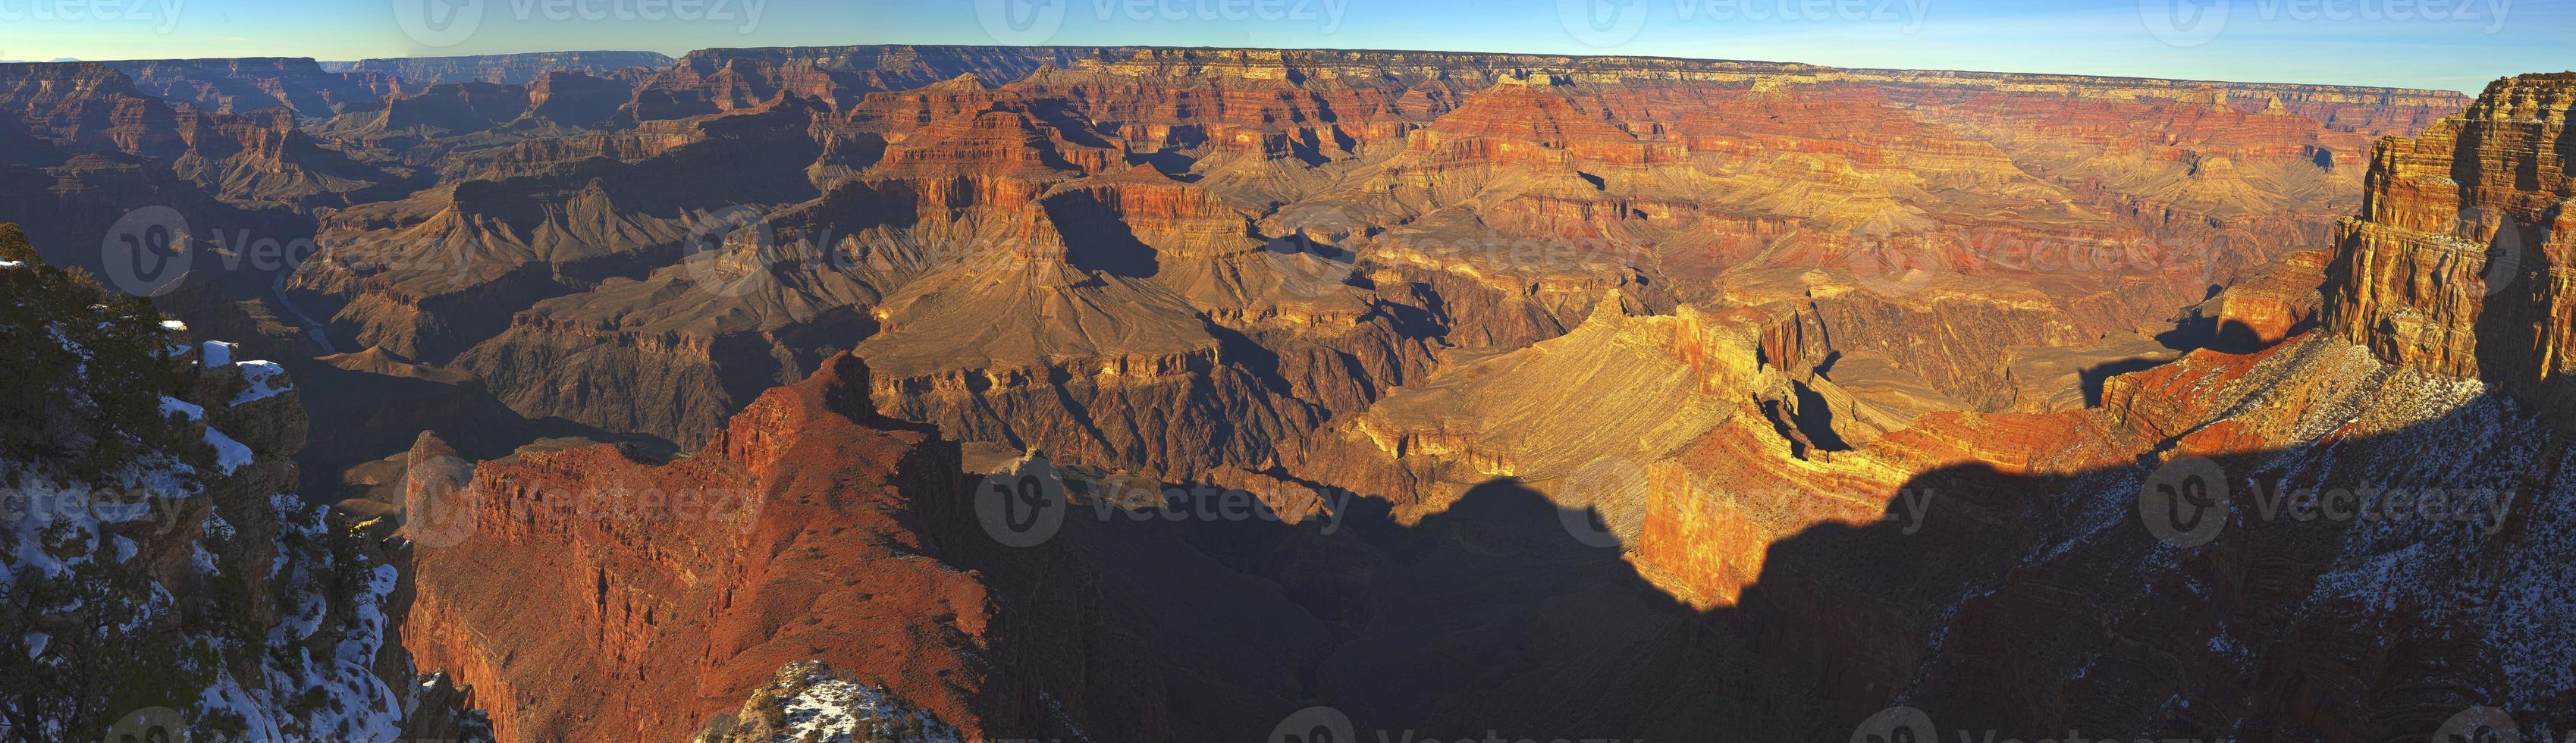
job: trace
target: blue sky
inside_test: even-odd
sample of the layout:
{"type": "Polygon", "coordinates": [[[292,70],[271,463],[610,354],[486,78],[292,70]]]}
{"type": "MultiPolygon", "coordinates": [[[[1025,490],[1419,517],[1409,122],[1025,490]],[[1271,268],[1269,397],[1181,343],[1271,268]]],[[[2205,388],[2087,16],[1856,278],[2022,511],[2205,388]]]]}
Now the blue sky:
{"type": "Polygon", "coordinates": [[[677,54],[696,48],[873,43],[1014,43],[1363,48],[1655,55],[1807,62],[1834,66],[2017,71],[2475,89],[2499,75],[2576,68],[2576,2],[2557,0],[1538,0],[337,0],[0,0],[0,59],[96,59],[280,55],[332,59],[584,49],[642,49],[677,54]]]}

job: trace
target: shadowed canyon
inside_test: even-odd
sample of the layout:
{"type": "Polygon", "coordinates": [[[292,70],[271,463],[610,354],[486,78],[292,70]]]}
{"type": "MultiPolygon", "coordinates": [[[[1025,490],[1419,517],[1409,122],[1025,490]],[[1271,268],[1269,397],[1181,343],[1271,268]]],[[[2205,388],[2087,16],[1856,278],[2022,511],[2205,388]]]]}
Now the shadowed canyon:
{"type": "Polygon", "coordinates": [[[0,224],[2,390],[0,473],[21,502],[1,542],[1,739],[89,741],[157,724],[201,740],[1145,741],[1560,740],[2479,740],[2463,724],[2552,741],[2576,729],[2576,408],[2576,72],[2504,77],[2481,92],[1893,69],[1654,57],[1214,48],[863,45],[367,59],[264,58],[0,64],[0,224]],[[42,507],[136,492],[134,512],[42,507]]]}

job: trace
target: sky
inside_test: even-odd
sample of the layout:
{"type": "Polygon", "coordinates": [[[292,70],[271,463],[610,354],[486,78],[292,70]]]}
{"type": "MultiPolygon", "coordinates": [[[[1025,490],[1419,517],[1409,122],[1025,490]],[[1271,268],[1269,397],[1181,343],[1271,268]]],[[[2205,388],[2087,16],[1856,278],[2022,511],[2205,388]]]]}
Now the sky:
{"type": "Polygon", "coordinates": [[[301,56],[327,60],[597,49],[646,50],[678,55],[698,48],[881,43],[1226,46],[1619,54],[1800,62],[1833,66],[2033,72],[2474,90],[2505,74],[2576,69],[2576,3],[2566,0],[310,0],[0,0],[0,60],[301,56]]]}

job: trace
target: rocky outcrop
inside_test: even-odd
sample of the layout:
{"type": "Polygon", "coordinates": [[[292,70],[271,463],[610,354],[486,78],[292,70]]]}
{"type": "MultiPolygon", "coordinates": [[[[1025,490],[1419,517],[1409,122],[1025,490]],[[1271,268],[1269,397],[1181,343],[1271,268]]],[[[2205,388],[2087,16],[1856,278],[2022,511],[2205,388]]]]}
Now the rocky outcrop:
{"type": "Polygon", "coordinates": [[[348,110],[322,131],[436,171],[441,187],[332,214],[321,227],[326,250],[292,280],[332,317],[334,340],[473,373],[517,413],[698,445],[766,385],[796,380],[832,351],[856,349],[880,370],[880,410],[965,438],[1043,450],[1107,467],[1178,479],[1270,470],[1325,425],[1445,366],[1441,347],[1503,353],[1569,332],[1615,287],[1642,313],[1760,304],[1808,343],[1779,364],[1808,391],[1771,396],[1781,405],[1842,409],[1838,434],[1866,438],[1937,410],[2045,412],[2087,405],[2107,370],[2172,355],[2153,340],[2176,311],[2261,272],[2280,253],[2321,242],[2348,200],[2361,133],[2299,114],[2311,103],[2397,127],[2439,94],[2320,88],[2267,105],[2284,88],[2147,81],[1851,71],[1772,63],[1397,52],[945,47],[820,47],[696,52],[653,76],[614,118],[591,122],[613,83],[556,71],[539,87],[451,85],[348,110]],[[1154,443],[1164,425],[1219,443],[1180,450],[1154,443]],[[557,118],[546,87],[588,88],[557,118]],[[708,230],[731,235],[715,254],[683,244],[708,230]],[[960,348],[957,327],[979,328],[993,348],[960,348]],[[580,385],[512,369],[575,370],[580,385]],[[681,171],[693,179],[680,193],[650,187],[681,171]]]}
{"type": "Polygon", "coordinates": [[[889,743],[933,743],[962,740],[958,731],[923,713],[904,707],[882,688],[863,685],[833,672],[828,666],[816,661],[806,661],[785,665],[768,684],[754,690],[738,714],[718,720],[694,739],[700,743],[765,743],[778,740],[835,739],[882,741],[889,743]]]}
{"type": "Polygon", "coordinates": [[[2570,398],[2566,382],[2571,369],[2571,291],[2576,291],[2576,213],[2566,208],[2576,189],[2566,164],[2576,156],[2576,137],[2567,134],[2569,111],[2576,106],[2576,79],[2562,74],[2513,77],[2493,82],[2469,110],[2437,123],[2418,137],[2387,139],[2376,149],[2362,213],[2339,225],[2337,258],[2331,268],[2326,329],[2345,340],[2369,346],[2381,359],[2407,368],[2447,376],[2481,378],[2562,407],[2570,398]]]}
{"type": "Polygon", "coordinates": [[[303,116],[323,117],[345,104],[369,101],[407,89],[404,81],[375,73],[327,71],[310,58],[253,58],[131,60],[78,64],[112,68],[131,78],[138,89],[161,99],[219,113],[242,113],[281,105],[303,116]]]}
{"type": "Polygon", "coordinates": [[[320,61],[320,68],[333,72],[349,72],[380,75],[422,84],[476,82],[512,85],[533,83],[556,73],[574,73],[594,77],[606,77],[632,66],[658,70],[673,63],[671,57],[655,52],[627,51],[584,51],[466,56],[378,58],[344,62],[320,61]]]}
{"type": "MultiPolygon", "coordinates": [[[[233,343],[194,340],[185,323],[164,319],[140,298],[111,296],[91,279],[38,263],[14,225],[0,225],[0,284],[9,296],[0,314],[0,350],[10,371],[7,424],[0,424],[0,480],[5,480],[8,517],[0,541],[0,588],[12,598],[0,617],[6,690],[0,690],[0,735],[29,738],[393,738],[414,721],[465,719],[452,704],[420,698],[398,648],[387,607],[398,586],[394,551],[376,532],[297,498],[295,456],[308,434],[294,383],[275,362],[238,357],[233,343]]],[[[445,727],[470,734],[471,723],[445,727]]]]}
{"type": "MultiPolygon", "coordinates": [[[[2497,707],[2529,733],[2565,729],[2563,677],[2509,660],[2564,645],[2553,611],[2523,599],[2564,577],[2500,567],[2550,559],[2564,520],[2553,518],[2570,452],[2545,387],[2508,377],[2482,383],[2470,348],[2419,343],[2429,322],[2357,322],[2340,311],[2423,319],[2431,308],[2477,308],[2486,293],[2475,272],[2372,283],[2370,266],[2435,261],[2414,251],[2438,246],[2452,262],[2476,254],[2438,236],[2455,227],[2448,213],[2410,233],[2376,224],[2433,218],[2380,209],[2347,223],[2323,281],[2324,328],[2248,354],[2200,350],[2170,365],[2105,380],[2102,410],[2034,417],[1933,416],[1832,463],[1884,460],[1916,474],[1832,519],[1865,525],[1854,530],[1816,529],[1770,543],[1758,573],[1709,571],[1745,565],[1724,548],[1769,523],[1745,513],[1741,491],[1709,489],[1689,476],[1740,468],[1759,457],[1679,457],[1652,470],[1670,475],[1642,546],[1689,544],[1700,559],[1665,572],[1687,585],[1743,585],[1730,620],[1758,641],[1829,649],[1819,657],[1761,660],[1757,677],[1851,700],[1835,722],[1785,730],[1833,736],[1892,704],[1916,708],[1946,729],[2077,730],[2120,737],[2208,730],[2243,736],[2385,741],[2423,735],[2471,707],[2497,707]],[[2193,537],[2158,529],[2152,496],[2195,468],[2208,473],[2220,520],[2193,537]],[[1692,539],[1659,543],[1653,526],[1668,519],[1692,539]],[[2405,505],[2436,500],[2441,517],[2405,505]]],[[[2210,310],[2255,347],[2315,316],[2301,296],[2317,283],[2323,255],[2297,256],[2264,279],[2221,296],[2210,310]]],[[[2487,188],[2456,187],[2494,200],[2550,203],[2564,198],[2564,183],[2487,181],[2487,188]]],[[[2566,325],[2563,317],[2507,328],[2452,325],[2452,339],[2549,337],[2566,325]]],[[[2369,182],[2404,184],[2406,140],[2389,140],[2369,182]]],[[[2472,111],[2532,98],[2527,78],[2498,82],[2472,111]]],[[[2414,164],[2415,172],[2475,173],[2483,156],[2461,151],[2449,165],[2414,164]]],[[[2526,139],[2505,163],[2556,146],[2526,139]]],[[[1812,476],[1781,478],[1808,492],[1827,490],[1812,476]]]]}
{"type": "Polygon", "coordinates": [[[1979,731],[2355,741],[2415,737],[2466,704],[2497,705],[2556,726],[2566,679],[2529,662],[2567,644],[2542,597],[2559,579],[2563,316],[2564,80],[2540,75],[2503,82],[2475,105],[2443,92],[2034,75],[1851,70],[1759,62],[1328,50],[830,47],[702,51],[649,74],[460,64],[505,78],[424,85],[310,114],[220,112],[254,97],[231,87],[160,103],[198,64],[128,76],[111,69],[0,70],[0,102],[28,122],[0,192],[16,208],[100,202],[111,177],[310,209],[328,192],[359,203],[315,215],[322,246],[276,300],[329,319],[318,343],[343,348],[310,377],[335,446],[411,449],[332,458],[415,543],[404,645],[511,740],[867,734],[1131,740],[1250,738],[1296,709],[1330,703],[1374,729],[1582,737],[1844,739],[1864,716],[1900,703],[1979,731]],[[2138,495],[2159,467],[2194,456],[2225,470],[2224,486],[2461,488],[2522,493],[2494,531],[2228,516],[2214,543],[2161,542],[2138,518],[2138,495]],[[1065,534],[1038,549],[999,549],[968,506],[965,445],[983,461],[1042,451],[1073,478],[1065,534]],[[406,196],[293,185],[302,144],[396,175],[406,196]],[[1251,490],[1243,520],[1150,519],[1211,485],[1251,490]],[[413,439],[379,401],[428,404],[443,435],[413,439]],[[710,514],[708,492],[758,505],[735,521],[710,514]],[[694,452],[653,465],[645,437],[694,452]]]}
{"type": "Polygon", "coordinates": [[[16,115],[32,130],[71,152],[112,151],[164,160],[180,174],[227,201],[301,206],[341,205],[392,196],[398,178],[328,147],[297,128],[294,110],[278,106],[237,109],[161,98],[117,68],[101,63],[0,65],[0,111],[16,115]]]}
{"type": "MultiPolygon", "coordinates": [[[[696,455],[659,467],[628,461],[611,446],[527,453],[465,471],[427,437],[411,454],[413,514],[439,500],[454,516],[410,522],[418,593],[404,637],[418,661],[472,687],[502,741],[620,736],[665,739],[776,722],[776,709],[742,698],[791,664],[817,660],[839,670],[834,682],[858,684],[968,738],[1057,736],[1075,730],[1126,740],[1152,725],[1157,713],[1128,687],[1145,678],[1110,654],[1082,574],[1042,570],[1055,556],[1000,549],[981,534],[954,446],[875,416],[865,401],[869,373],[857,359],[843,355],[799,385],[769,391],[696,455]]],[[[790,685],[812,692],[814,674],[796,674],[790,685]]]]}

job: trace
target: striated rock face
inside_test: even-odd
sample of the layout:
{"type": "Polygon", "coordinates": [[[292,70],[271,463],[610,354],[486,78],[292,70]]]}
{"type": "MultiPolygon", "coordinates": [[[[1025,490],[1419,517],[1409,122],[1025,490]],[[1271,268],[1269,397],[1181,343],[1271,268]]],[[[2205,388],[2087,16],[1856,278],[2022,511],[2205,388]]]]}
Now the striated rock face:
{"type": "MultiPolygon", "coordinates": [[[[317,362],[300,375],[351,509],[402,515],[412,549],[402,645],[508,740],[828,737],[1245,740],[1313,704],[1426,737],[1847,739],[1863,717],[1902,703],[1961,729],[2106,736],[2364,741],[2418,738],[2468,704],[2496,705],[2563,729],[2564,673],[2517,659],[2563,655],[2564,499],[2565,79],[2506,80],[2475,103],[2436,91],[1831,68],[1779,63],[1376,51],[868,46],[699,51],[660,69],[604,72],[576,60],[404,62],[425,79],[370,95],[242,107],[290,65],[240,61],[242,85],[187,87],[209,65],[0,67],[0,205],[107,223],[148,196],[225,226],[237,211],[276,214],[321,252],[284,272],[236,276],[187,306],[230,308],[317,362]],[[2137,508],[2159,466],[2208,459],[2227,490],[2432,488],[2515,493],[2494,524],[2297,521],[2232,510],[2213,542],[2160,541],[2137,508]],[[1041,454],[1070,472],[1074,520],[1046,547],[1001,549],[971,511],[967,475],[1041,454]],[[1262,519],[1153,521],[1155,507],[1219,484],[1262,519]]],[[[62,227],[47,253],[87,252],[99,230],[62,227]]]]}
{"type": "Polygon", "coordinates": [[[2566,208],[2576,189],[2567,167],[2576,154],[2576,135],[2568,134],[2569,112],[2576,104],[2576,79],[2559,73],[2496,80],[2467,111],[2437,123],[2418,137],[2387,139],[2376,149],[2362,213],[2340,224],[2325,327],[2339,337],[2370,347],[2383,361],[2434,374],[2485,379],[2558,406],[2568,402],[2569,347],[2576,339],[2566,318],[2575,313],[2576,212],[2566,208]]]}
{"type": "Polygon", "coordinates": [[[444,86],[344,113],[325,132],[436,173],[441,186],[331,215],[321,228],[325,250],[290,282],[331,318],[333,342],[468,369],[518,413],[698,445],[764,386],[795,380],[832,352],[855,348],[879,370],[881,411],[977,439],[1175,479],[1267,470],[1323,426],[1443,366],[1441,347],[1504,352],[1567,333],[1614,287],[1644,312],[1668,312],[1677,302],[1773,304],[1798,337],[1795,377],[1834,361],[1881,431],[1929,410],[2042,411],[2082,406],[2106,366],[2170,353],[2150,340],[2176,311],[2251,276],[2291,248],[2323,244],[2333,218],[2351,212],[2361,140],[2444,104],[2439,93],[2094,79],[1845,71],[1789,64],[1448,53],[890,46],[698,51],[652,77],[608,121],[593,120],[608,84],[557,72],[543,87],[595,87],[554,114],[550,89],[444,86]],[[1157,444],[1163,426],[1218,442],[1205,448],[1157,444]],[[577,375],[577,385],[518,371],[532,364],[577,375]]]}
{"type": "MultiPolygon", "coordinates": [[[[2541,308],[2497,304],[2473,270],[2366,280],[2379,265],[2453,266],[2476,253],[2407,254],[2476,244],[2379,226],[2424,217],[2377,211],[2348,223],[2334,251],[2298,251],[2204,303],[2175,333],[2246,353],[2200,350],[2140,372],[2109,365],[2085,409],[2049,412],[1897,411],[1897,402],[1930,397],[1896,385],[1841,332],[1822,333],[1807,313],[1831,316],[1832,298],[1888,294],[1887,288],[1807,282],[1805,309],[1760,299],[1766,286],[1729,286],[1740,307],[1612,311],[1614,293],[1566,335],[1443,370],[1328,428],[1289,471],[1392,496],[1395,519],[1439,523],[1496,482],[1524,482],[1584,518],[1574,536],[1615,547],[1640,581],[1686,605],[1714,641],[1676,652],[1719,671],[1708,694],[1676,675],[1674,697],[1698,702],[1750,739],[1841,739],[1890,706],[1914,707],[1941,727],[2039,737],[2076,729],[2092,736],[2400,740],[2426,735],[2473,705],[2504,709],[2527,733],[2575,728],[2565,672],[2518,661],[2567,648],[2566,610],[2536,598],[2564,589],[2563,548],[2570,445],[2546,374],[2502,375],[2474,361],[2542,362],[2571,322],[2550,279],[2537,279],[2541,308]],[[2205,468],[2219,507],[2205,535],[2178,540],[2141,503],[2191,468],[2205,468]],[[2332,518],[2299,503],[2383,502],[2405,492],[2396,508],[2332,518]],[[2435,308],[2467,309],[2443,335],[2432,322],[2435,308]],[[2478,322],[2480,308],[2513,313],[2509,323],[2478,322]],[[2435,499],[2437,517],[2403,504],[2435,499]],[[2354,325],[2355,308],[2384,320],[2354,325]]],[[[2447,163],[2390,159],[2411,140],[2390,140],[2367,181],[2403,184],[2410,167],[2442,202],[2533,206],[2553,219],[2568,187],[2548,109],[2486,118],[2542,133],[2508,148],[2446,150],[2447,163]],[[2469,177],[2498,167],[2523,179],[2469,177]]],[[[2471,112],[2549,99],[2553,76],[2500,81],[2471,112]]],[[[1968,293],[1935,281],[1911,297],[1968,293]]]]}
{"type": "Polygon", "coordinates": [[[1136,739],[1155,726],[1156,708],[1134,686],[1150,677],[1103,654],[1105,627],[1083,573],[1043,570],[1052,553],[1002,551],[976,527],[955,446],[875,416],[865,405],[868,372],[857,358],[833,358],[806,382],[766,393],[697,454],[657,468],[627,460],[611,446],[525,453],[469,470],[426,435],[410,454],[409,521],[417,593],[403,638],[421,667],[441,669],[470,688],[501,741],[621,737],[663,740],[782,724],[776,703],[742,698],[784,672],[774,697],[826,693],[809,662],[829,663],[831,684],[859,684],[890,708],[916,710],[911,730],[946,730],[969,738],[1062,736],[1078,729],[1108,739],[1136,739]]]}
{"type": "MultiPolygon", "coordinates": [[[[165,160],[178,174],[195,182],[210,194],[237,203],[309,206],[340,205],[388,196],[397,177],[327,147],[298,128],[295,110],[275,104],[244,108],[160,97],[124,71],[105,63],[0,65],[0,113],[15,115],[31,129],[72,152],[113,151],[165,160]]],[[[159,68],[132,65],[141,75],[159,68]]],[[[32,160],[12,164],[53,164],[32,160]]],[[[205,70],[201,64],[182,69],[205,70]]]]}
{"type": "Polygon", "coordinates": [[[604,78],[630,67],[658,69],[672,64],[672,58],[656,52],[622,51],[586,51],[443,57],[381,58],[342,62],[319,62],[321,68],[328,71],[374,74],[422,84],[437,83],[482,82],[508,85],[532,83],[557,73],[566,72],[604,78]]]}
{"type": "MultiPolygon", "coordinates": [[[[1737,597],[1740,612],[1772,640],[1835,649],[1824,660],[1773,660],[1770,683],[1810,679],[1857,701],[1841,717],[1855,721],[1889,704],[1910,704],[1947,726],[2161,733],[2208,730],[2248,737],[2347,740],[2412,739],[2475,705],[2501,709],[2529,733],[2570,729],[2565,674],[2516,661],[2566,647],[2563,612],[2529,600],[2567,579],[2563,570],[2522,568],[2559,559],[2570,448],[2547,370],[2546,340],[2567,333],[2569,313],[2517,304],[2556,295],[2545,269],[2510,279],[2539,286],[2497,293],[2476,268],[2484,240],[2566,198],[2567,175],[2539,165],[2565,157],[2542,106],[2566,80],[2555,75],[2500,80],[2466,113],[2419,139],[2386,140],[2367,179],[2373,188],[2330,257],[2295,254],[2262,279],[2221,294],[2214,316],[2256,346],[2313,318],[2305,294],[2323,278],[2321,328],[2251,354],[2198,351],[2174,364],[2105,380],[2100,411],[2015,423],[2057,427],[2034,457],[1994,458],[2025,437],[1934,422],[1882,438],[1861,456],[1927,452],[1917,432],[1974,444],[1973,466],[1923,471],[1885,501],[1890,523],[1847,532],[1813,532],[1771,545],[1760,580],[1737,597]],[[2224,525],[2192,540],[2151,539],[2139,496],[2180,468],[2203,467],[2217,479],[2224,525]],[[2357,517],[2319,517],[2291,492],[2396,505],[2357,517]],[[1928,518],[1905,504],[1932,489],[1928,518]],[[2496,221],[2464,216],[2483,203],[2496,221]],[[1888,643],[1927,633],[1938,643],[1888,643]],[[2512,146],[2459,147],[2509,138],[2512,146]]],[[[1699,505],[1671,518],[1720,535],[1734,519],[1699,505]]],[[[2507,264],[2548,250],[2501,244],[2491,260],[2507,264]]],[[[1740,565],[1706,540],[1684,556],[1740,565]]]]}
{"type": "Polygon", "coordinates": [[[391,76],[366,72],[327,71],[310,58],[218,58],[177,60],[134,60],[73,64],[98,66],[116,70],[133,79],[136,88],[175,104],[183,103],[217,113],[240,113],[282,105],[304,116],[325,116],[344,104],[368,101],[406,89],[406,82],[391,76]]]}
{"type": "Polygon", "coordinates": [[[910,89],[968,74],[1008,82],[1048,65],[1062,66],[1094,49],[883,45],[876,46],[710,49],[691,52],[646,80],[631,107],[635,119],[679,118],[751,106],[785,93],[819,99],[839,110],[869,91],[910,89]]]}

